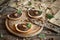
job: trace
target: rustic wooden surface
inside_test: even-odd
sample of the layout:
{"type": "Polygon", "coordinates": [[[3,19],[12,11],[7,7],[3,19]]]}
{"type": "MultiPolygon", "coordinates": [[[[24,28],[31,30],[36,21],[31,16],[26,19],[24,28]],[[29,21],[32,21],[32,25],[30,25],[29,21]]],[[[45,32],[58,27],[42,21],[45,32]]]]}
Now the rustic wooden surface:
{"type": "MultiPolygon", "coordinates": [[[[40,40],[39,35],[39,34],[33,37],[25,38],[16,36],[10,33],[6,28],[5,23],[5,19],[7,18],[6,15],[11,13],[12,11],[13,10],[9,11],[10,10],[6,11],[6,10],[10,8],[7,7],[7,9],[3,9],[5,10],[1,12],[0,15],[0,34],[3,34],[3,38],[0,38],[0,40],[40,40]]],[[[53,32],[50,30],[46,28],[44,28],[44,29],[41,33],[46,35],[46,39],[50,38],[54,38],[56,40],[60,40],[60,34],[53,32]]]]}
{"type": "MultiPolygon", "coordinates": [[[[0,40],[40,40],[39,34],[33,37],[29,37],[29,38],[23,38],[23,37],[19,37],[12,34],[6,29],[6,26],[5,26],[5,20],[7,17],[6,16],[8,14],[12,13],[13,11],[15,11],[14,9],[11,8],[6,6],[2,6],[2,7],[0,7],[0,34],[3,34],[3,38],[0,38],[0,40]]],[[[60,34],[54,32],[46,28],[44,28],[40,34],[45,34],[46,36],[45,40],[50,38],[54,38],[54,40],[60,40],[60,34]]],[[[56,7],[60,8],[60,4],[59,4],[60,2],[58,2],[58,4],[56,4],[57,6],[56,7]]],[[[54,4],[56,3],[54,2],[54,4]]],[[[55,6],[55,5],[52,5],[55,6]]],[[[59,0],[60,1],[60,0],[59,0]]]]}

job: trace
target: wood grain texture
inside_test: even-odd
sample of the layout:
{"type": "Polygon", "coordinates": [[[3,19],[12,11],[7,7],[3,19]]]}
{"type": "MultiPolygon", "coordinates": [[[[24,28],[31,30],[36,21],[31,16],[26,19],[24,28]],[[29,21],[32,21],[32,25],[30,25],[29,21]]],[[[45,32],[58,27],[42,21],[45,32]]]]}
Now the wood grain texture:
{"type": "MultiPolygon", "coordinates": [[[[4,37],[2,38],[0,38],[0,40],[39,40],[41,39],[37,36],[39,35],[32,37],[26,38],[18,37],[10,33],[6,28],[5,23],[5,19],[7,18],[6,15],[12,13],[12,11],[6,11],[5,8],[3,12],[2,10],[2,15],[0,12],[1,17],[0,18],[0,34],[3,34],[4,37]]],[[[50,38],[54,38],[56,40],[60,40],[60,34],[57,34],[53,32],[52,31],[47,29],[48,28],[44,28],[44,30],[40,33],[45,34],[46,34],[46,39],[50,38]]],[[[9,10],[8,7],[7,9],[9,10]]]]}

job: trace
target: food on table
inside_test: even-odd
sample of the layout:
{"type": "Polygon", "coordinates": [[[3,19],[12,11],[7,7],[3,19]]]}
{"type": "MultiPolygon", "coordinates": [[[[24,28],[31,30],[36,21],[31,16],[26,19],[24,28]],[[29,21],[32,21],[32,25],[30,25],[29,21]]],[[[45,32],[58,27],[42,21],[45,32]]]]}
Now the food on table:
{"type": "Polygon", "coordinates": [[[27,24],[18,24],[17,27],[18,30],[25,31],[29,30],[31,28],[31,24],[29,23],[25,23],[27,24]]]}
{"type": "Polygon", "coordinates": [[[42,11],[32,10],[28,11],[31,12],[29,14],[33,16],[37,16],[41,15],[42,11]]]}
{"type": "Polygon", "coordinates": [[[14,13],[9,16],[12,18],[17,18],[21,16],[21,14],[14,13]]]}
{"type": "Polygon", "coordinates": [[[29,9],[28,15],[29,17],[34,18],[39,18],[42,13],[42,11],[36,10],[31,9],[30,11],[29,9]]]}
{"type": "Polygon", "coordinates": [[[16,11],[18,12],[10,14],[9,17],[14,18],[19,18],[22,14],[20,9],[18,10],[16,11]]]}

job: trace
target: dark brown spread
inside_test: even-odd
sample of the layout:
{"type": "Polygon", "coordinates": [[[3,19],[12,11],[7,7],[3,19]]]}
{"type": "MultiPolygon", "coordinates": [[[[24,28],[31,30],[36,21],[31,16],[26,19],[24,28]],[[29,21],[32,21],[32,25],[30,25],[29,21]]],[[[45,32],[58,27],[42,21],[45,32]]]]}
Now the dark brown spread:
{"type": "Polygon", "coordinates": [[[18,24],[17,27],[19,30],[26,31],[29,29],[26,25],[27,24],[18,24]]]}
{"type": "Polygon", "coordinates": [[[29,10],[29,14],[32,16],[37,16],[41,15],[40,11],[36,10],[29,10]]]}
{"type": "Polygon", "coordinates": [[[9,15],[11,16],[9,17],[13,18],[17,18],[21,16],[23,14],[21,13],[22,14],[14,13],[9,15]]]}

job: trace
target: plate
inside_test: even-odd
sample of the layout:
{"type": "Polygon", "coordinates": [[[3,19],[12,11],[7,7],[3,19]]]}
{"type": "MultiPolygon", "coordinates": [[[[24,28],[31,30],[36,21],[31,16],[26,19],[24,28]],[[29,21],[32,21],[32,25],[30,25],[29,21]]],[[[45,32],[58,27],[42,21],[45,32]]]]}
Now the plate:
{"type": "Polygon", "coordinates": [[[12,28],[14,29],[11,29],[10,25],[9,27],[9,22],[8,21],[10,20],[6,19],[5,23],[6,25],[6,29],[7,27],[8,31],[17,36],[22,37],[31,37],[36,35],[40,33],[43,29],[43,27],[39,27],[39,26],[34,27],[31,31],[25,34],[26,33],[21,33],[17,31],[16,30],[14,26],[12,28]]]}

